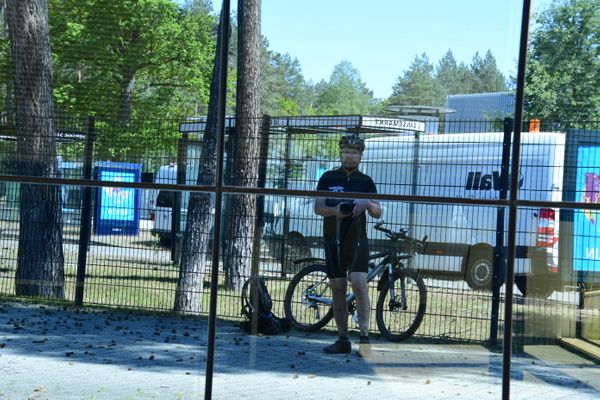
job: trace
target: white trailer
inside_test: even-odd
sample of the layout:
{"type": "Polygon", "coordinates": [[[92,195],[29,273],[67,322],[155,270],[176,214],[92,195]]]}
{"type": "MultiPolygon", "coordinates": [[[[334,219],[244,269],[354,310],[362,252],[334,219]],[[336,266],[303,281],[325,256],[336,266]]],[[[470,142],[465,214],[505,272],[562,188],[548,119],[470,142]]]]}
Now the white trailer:
{"type": "MultiPolygon", "coordinates": [[[[153,211],[153,225],[151,232],[154,236],[158,236],[162,244],[170,241],[172,232],[172,212],[174,201],[174,192],[166,190],[153,190],[156,194],[153,211]]],[[[154,183],[177,184],[177,165],[173,163],[172,164],[161,166],[155,175],[154,183]]]]}
{"type": "MultiPolygon", "coordinates": [[[[155,205],[153,211],[153,225],[151,231],[153,235],[158,237],[161,243],[166,244],[171,241],[173,229],[172,223],[173,215],[173,208],[175,204],[175,192],[167,190],[158,190],[156,196],[155,205]]],[[[186,148],[187,153],[185,174],[184,179],[184,184],[195,184],[197,180],[200,165],[201,143],[197,140],[188,140],[186,148]]],[[[155,183],[169,184],[178,184],[178,167],[176,163],[170,163],[170,164],[159,167],[154,180],[155,183]]],[[[189,201],[190,193],[184,190],[181,194],[181,203],[179,220],[180,222],[179,232],[184,232],[187,219],[187,209],[189,201]]]]}
{"type": "MultiPolygon", "coordinates": [[[[498,199],[500,194],[503,139],[503,132],[439,135],[403,135],[367,139],[361,170],[371,176],[377,186],[379,193],[423,196],[434,203],[437,197],[480,199],[498,199]]],[[[414,237],[428,236],[429,245],[425,254],[415,257],[412,266],[421,270],[427,275],[464,279],[472,289],[487,289],[491,286],[498,211],[498,207],[447,204],[384,202],[384,221],[398,227],[408,227],[414,237]]],[[[555,209],[520,209],[517,218],[517,242],[516,283],[521,291],[549,296],[553,288],[547,285],[528,286],[525,277],[537,274],[546,278],[558,275],[558,229],[559,211],[555,209]]],[[[565,135],[560,132],[522,133],[519,199],[547,201],[561,201],[562,191],[565,135]]],[[[306,255],[307,248],[318,251],[317,244],[321,243],[321,218],[313,214],[312,199],[288,199],[285,215],[280,212],[274,226],[275,237],[285,236],[300,244],[296,246],[296,253],[306,255]]],[[[379,232],[370,229],[368,233],[373,250],[385,242],[379,232]]],[[[308,176],[324,166],[307,165],[308,176]]],[[[505,234],[504,247],[508,240],[505,234]]],[[[316,176],[313,181],[316,189],[316,176]]]]}

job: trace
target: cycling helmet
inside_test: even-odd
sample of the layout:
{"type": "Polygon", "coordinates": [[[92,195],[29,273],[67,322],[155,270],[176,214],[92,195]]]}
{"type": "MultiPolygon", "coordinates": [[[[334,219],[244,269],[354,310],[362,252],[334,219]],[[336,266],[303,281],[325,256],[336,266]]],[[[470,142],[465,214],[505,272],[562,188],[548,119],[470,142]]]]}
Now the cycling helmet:
{"type": "Polygon", "coordinates": [[[349,147],[357,149],[362,152],[363,152],[365,148],[365,144],[364,139],[360,138],[357,134],[349,134],[341,137],[339,143],[339,147],[341,148],[345,147],[349,147]]]}

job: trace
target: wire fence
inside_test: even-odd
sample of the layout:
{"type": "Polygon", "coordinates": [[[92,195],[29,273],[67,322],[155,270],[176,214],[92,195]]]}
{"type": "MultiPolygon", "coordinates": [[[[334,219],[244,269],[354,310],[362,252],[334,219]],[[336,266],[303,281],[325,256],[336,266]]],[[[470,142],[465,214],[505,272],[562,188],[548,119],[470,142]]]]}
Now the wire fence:
{"type": "MultiPolygon", "coordinates": [[[[428,289],[427,315],[416,337],[487,342],[496,329],[502,329],[502,289],[498,324],[494,326],[491,288],[495,276],[504,276],[502,252],[507,246],[507,197],[511,136],[502,131],[503,124],[488,121],[484,132],[445,134],[426,131],[419,121],[390,117],[341,116],[337,117],[264,117],[259,137],[248,140],[236,136],[236,119],[227,119],[225,147],[223,211],[220,248],[218,317],[240,320],[240,286],[253,272],[267,277],[276,315],[283,315],[283,298],[290,279],[305,264],[294,264],[295,259],[323,256],[322,221],[313,211],[316,183],[324,171],[339,167],[337,140],[346,132],[359,133],[367,142],[360,168],[374,179],[384,211],[383,218],[391,229],[407,228],[417,238],[427,235],[429,244],[425,253],[414,258],[410,265],[423,273],[428,289]],[[246,193],[248,208],[239,208],[240,193],[246,193]],[[253,169],[249,179],[240,179],[249,164],[253,169]],[[235,246],[239,242],[252,244],[241,250],[235,246]]],[[[182,121],[146,121],[136,126],[122,126],[109,120],[56,120],[51,175],[29,177],[25,165],[46,156],[42,147],[37,154],[19,143],[8,122],[0,139],[0,294],[30,296],[22,287],[27,252],[36,255],[32,262],[42,269],[50,262],[39,257],[45,249],[59,247],[58,276],[33,275],[33,283],[58,282],[66,300],[76,301],[79,289],[84,304],[173,311],[184,267],[192,252],[197,266],[193,291],[198,294],[196,313],[208,312],[214,204],[214,176],[205,172],[215,158],[214,139],[206,132],[206,121],[200,118],[182,121]],[[46,213],[30,213],[53,203],[27,194],[28,186],[43,194],[42,188],[59,188],[60,230],[55,243],[43,242],[40,235],[28,237],[26,232],[46,232],[50,223],[46,213]],[[201,208],[192,207],[205,199],[208,204],[201,227],[196,222],[201,208]],[[191,235],[205,238],[200,247],[185,246],[191,235]],[[92,226],[85,225],[87,207],[92,226]],[[28,216],[29,227],[23,227],[23,215],[28,216]],[[91,201],[86,203],[86,189],[91,193],[91,201]]],[[[515,330],[521,341],[551,342],[573,331],[581,312],[580,291],[597,287],[600,270],[599,244],[595,221],[599,190],[598,123],[579,123],[577,129],[555,132],[522,132],[518,199],[537,204],[519,207],[517,220],[515,284],[517,288],[515,330]]],[[[374,219],[367,224],[372,251],[386,247],[386,239],[373,229],[374,219]]],[[[376,280],[370,290],[373,300],[377,296],[376,280]]]]}

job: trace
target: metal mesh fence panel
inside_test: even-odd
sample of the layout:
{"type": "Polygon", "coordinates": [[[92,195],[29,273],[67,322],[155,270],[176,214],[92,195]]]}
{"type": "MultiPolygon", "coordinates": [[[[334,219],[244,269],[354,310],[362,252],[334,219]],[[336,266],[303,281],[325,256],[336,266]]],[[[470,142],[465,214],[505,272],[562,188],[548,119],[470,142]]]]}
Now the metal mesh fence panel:
{"type": "MultiPolygon", "coordinates": [[[[416,337],[485,341],[490,338],[491,282],[494,269],[493,251],[499,213],[496,207],[461,204],[459,199],[497,200],[502,183],[502,133],[492,131],[466,134],[416,134],[412,131],[384,126],[398,120],[387,118],[374,120],[356,116],[335,117],[276,117],[262,120],[257,153],[241,156],[235,147],[236,119],[228,119],[224,171],[233,172],[237,162],[257,163],[260,173],[250,187],[313,192],[323,171],[338,167],[337,143],[343,132],[358,131],[367,141],[361,169],[374,178],[379,194],[423,198],[426,202],[383,200],[384,219],[393,229],[406,228],[416,237],[429,236],[427,253],[416,257],[410,266],[423,272],[429,293],[426,318],[416,337]],[[444,203],[444,198],[459,200],[455,203],[444,203]]],[[[194,189],[201,170],[205,120],[145,121],[122,129],[108,120],[96,119],[91,127],[88,120],[57,120],[57,178],[74,184],[60,184],[65,278],[65,299],[74,300],[79,261],[86,137],[94,138],[92,204],[93,233],[86,255],[85,304],[164,310],[172,310],[180,272],[180,262],[191,192],[174,185],[184,185],[194,189]],[[100,221],[112,207],[116,214],[137,213],[137,229],[133,235],[124,235],[126,220],[114,220],[109,232],[98,232],[100,221]],[[102,183],[102,167],[138,165],[139,177],[128,182],[111,169],[102,183]],[[160,148],[136,138],[141,130],[169,138],[160,148]],[[127,204],[106,204],[107,199],[117,196],[135,198],[132,212],[127,204]],[[113,164],[106,164],[112,154],[102,146],[109,141],[121,149],[113,164]]],[[[250,197],[254,208],[249,218],[261,228],[257,272],[267,278],[273,296],[275,313],[284,316],[283,297],[290,280],[305,264],[293,262],[304,257],[324,257],[321,219],[313,213],[314,197],[271,194],[250,197]]],[[[558,223],[574,212],[547,211],[543,208],[522,208],[518,214],[516,275],[517,293],[539,296],[539,300],[525,301],[522,315],[535,319],[534,309],[572,309],[572,302],[553,302],[549,308],[544,298],[568,283],[577,286],[578,279],[559,267],[557,233],[549,240],[541,223],[558,223]],[[551,284],[533,284],[530,276],[546,273],[551,284]]],[[[562,193],[555,184],[574,171],[563,155],[570,132],[525,133],[522,141],[519,197],[531,201],[561,201],[562,193]]],[[[219,316],[240,320],[240,292],[232,283],[235,276],[242,284],[252,273],[252,252],[242,257],[244,269],[235,270],[228,267],[228,244],[243,238],[233,208],[224,207],[221,244],[220,287],[219,316]]],[[[2,211],[2,293],[13,294],[19,236],[20,182],[8,181],[3,184],[2,211]]],[[[202,312],[207,311],[210,262],[206,260],[201,292],[202,312]]],[[[375,220],[368,222],[372,251],[385,247],[385,237],[372,230],[375,220]]],[[[583,189],[574,182],[571,197],[594,200],[593,188],[583,189]]],[[[5,136],[1,146],[8,160],[16,150],[14,136],[5,136]]],[[[3,175],[19,175],[10,162],[3,163],[3,175]]],[[[539,340],[550,340],[556,332],[543,330],[535,335],[539,340]]],[[[594,264],[586,264],[588,282],[593,285],[594,264]]],[[[233,184],[236,177],[226,172],[225,184],[233,184]]],[[[211,244],[203,250],[205,259],[210,259],[211,244]]],[[[234,193],[225,195],[225,205],[234,197],[234,193]]],[[[202,227],[211,239],[212,227],[202,227]]],[[[573,255],[575,264],[587,258],[573,255]]],[[[576,237],[567,226],[565,236],[576,237]]],[[[371,296],[376,300],[375,280],[371,296]]],[[[579,130],[583,143],[588,137],[579,130]]],[[[587,157],[586,168],[592,163],[587,157]]]]}

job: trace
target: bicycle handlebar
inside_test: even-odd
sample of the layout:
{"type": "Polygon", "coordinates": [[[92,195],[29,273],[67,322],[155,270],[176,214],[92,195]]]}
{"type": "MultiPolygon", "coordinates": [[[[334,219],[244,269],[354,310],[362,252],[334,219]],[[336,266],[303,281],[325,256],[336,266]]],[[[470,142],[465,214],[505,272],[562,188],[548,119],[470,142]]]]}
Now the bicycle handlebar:
{"type": "Polygon", "coordinates": [[[413,252],[418,253],[422,252],[425,250],[427,235],[426,235],[420,240],[413,238],[408,235],[408,229],[401,229],[397,232],[382,227],[385,223],[385,221],[380,221],[374,225],[374,229],[383,232],[388,238],[394,242],[398,241],[402,241],[403,243],[412,247],[413,252]]]}

